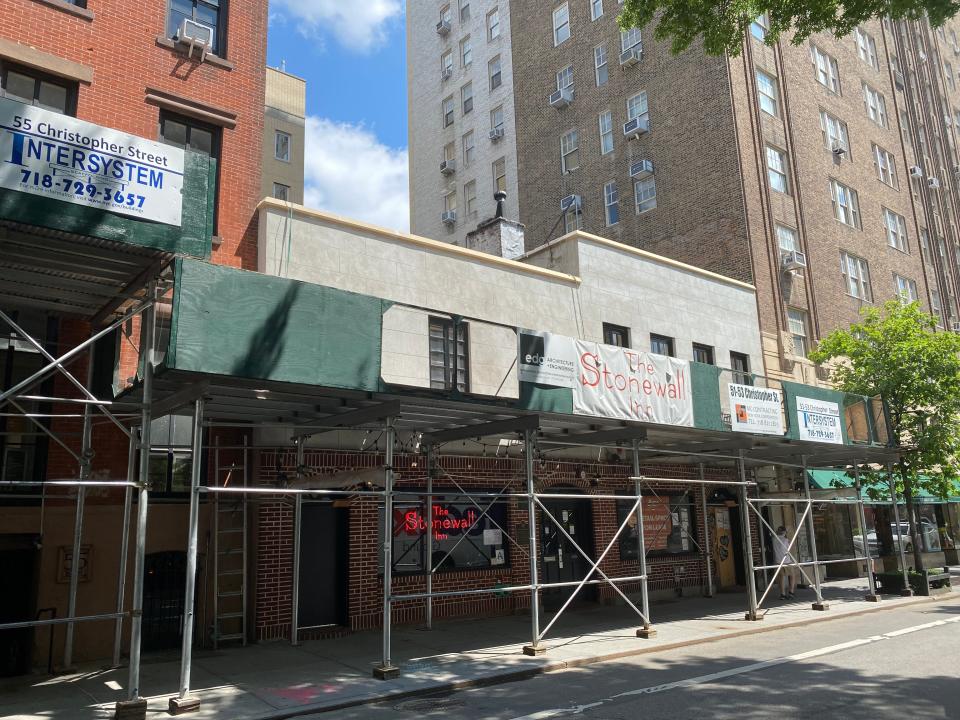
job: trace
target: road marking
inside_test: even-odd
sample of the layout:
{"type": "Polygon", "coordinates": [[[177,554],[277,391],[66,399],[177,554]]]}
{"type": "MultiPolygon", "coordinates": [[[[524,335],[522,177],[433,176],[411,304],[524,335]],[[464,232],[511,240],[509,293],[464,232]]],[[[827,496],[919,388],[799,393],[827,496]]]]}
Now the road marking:
{"type": "Polygon", "coordinates": [[[755,663],[669,683],[622,692],[589,704],[572,706],[565,708],[546,709],[530,714],[513,718],[510,720],[546,720],[564,715],[582,715],[584,711],[596,708],[620,698],[657,693],[708,683],[734,676],[757,671],[785,664],[836,653],[850,649],[953,623],[960,622],[960,616],[944,620],[940,620],[855,640],[755,663]]]}

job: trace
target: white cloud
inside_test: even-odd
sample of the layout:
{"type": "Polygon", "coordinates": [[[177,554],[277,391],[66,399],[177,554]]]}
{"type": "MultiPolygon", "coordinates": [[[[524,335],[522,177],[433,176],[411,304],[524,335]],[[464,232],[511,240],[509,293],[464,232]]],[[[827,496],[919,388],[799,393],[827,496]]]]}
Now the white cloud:
{"type": "Polygon", "coordinates": [[[305,205],[405,232],[409,229],[408,154],[406,149],[391,148],[381,143],[371,131],[363,126],[336,122],[324,118],[308,117],[306,121],[305,166],[305,205]]]}
{"type": "Polygon", "coordinates": [[[347,2],[343,0],[272,0],[272,8],[301,22],[303,30],[318,35],[332,34],[344,46],[364,53],[385,40],[387,26],[403,13],[403,3],[399,0],[362,0],[358,2],[347,2]]]}

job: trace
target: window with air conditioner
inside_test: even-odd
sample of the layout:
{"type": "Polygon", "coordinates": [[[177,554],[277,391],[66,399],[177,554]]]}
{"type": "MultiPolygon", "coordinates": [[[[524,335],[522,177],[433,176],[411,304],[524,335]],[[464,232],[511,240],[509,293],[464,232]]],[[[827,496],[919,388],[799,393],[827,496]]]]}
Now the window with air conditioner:
{"type": "Polygon", "coordinates": [[[800,250],[797,234],[795,229],[780,224],[776,224],[776,232],[779,249],[785,253],[792,253],[800,250]]]}
{"type": "Polygon", "coordinates": [[[886,231],[889,246],[905,253],[908,252],[907,228],[905,218],[901,215],[887,208],[883,208],[883,220],[886,231]]]}
{"type": "Polygon", "coordinates": [[[558,71],[556,75],[556,90],[561,91],[567,89],[572,90],[574,81],[573,74],[573,68],[571,64],[558,71]]]}
{"type": "Polygon", "coordinates": [[[627,114],[628,121],[630,120],[639,119],[641,123],[649,124],[649,112],[646,91],[642,91],[628,98],[626,102],[627,114]]]}
{"type": "Polygon", "coordinates": [[[866,260],[841,250],[841,272],[846,284],[846,291],[848,295],[867,302],[872,302],[872,292],[868,264],[866,260]]]}
{"type": "Polygon", "coordinates": [[[598,120],[599,125],[600,143],[600,149],[601,155],[605,155],[613,151],[614,147],[613,125],[612,112],[608,110],[601,113],[598,120]]]}
{"type": "Polygon", "coordinates": [[[567,173],[579,168],[579,139],[577,130],[570,130],[562,135],[560,140],[561,162],[561,168],[563,173],[567,173]]]}
{"type": "Polygon", "coordinates": [[[169,0],[167,27],[168,38],[175,39],[185,19],[201,24],[211,30],[211,52],[221,57],[225,56],[225,46],[226,4],[217,0],[169,0]]]}
{"type": "Polygon", "coordinates": [[[582,229],[583,227],[583,213],[582,208],[578,202],[564,212],[563,216],[564,224],[564,232],[567,233],[582,229]]]}
{"type": "Polygon", "coordinates": [[[641,49],[642,45],[642,38],[641,29],[638,27],[631,27],[631,28],[621,31],[621,54],[633,48],[641,49]]]}
{"type": "Polygon", "coordinates": [[[654,177],[649,177],[642,180],[637,180],[634,185],[636,214],[642,214],[657,208],[657,199],[656,182],[654,177]]]}
{"type": "Polygon", "coordinates": [[[451,76],[453,72],[453,52],[448,50],[441,55],[441,77],[446,78],[451,76]]]}
{"type": "Polygon", "coordinates": [[[568,4],[564,3],[558,7],[553,11],[553,28],[554,46],[558,46],[570,38],[570,25],[568,4]]]}
{"type": "Polygon", "coordinates": [[[494,108],[490,111],[490,128],[493,130],[497,130],[504,131],[504,113],[502,105],[494,108]]]}
{"type": "Polygon", "coordinates": [[[826,149],[847,160],[852,160],[852,154],[849,140],[847,124],[829,112],[821,109],[820,114],[820,124],[823,141],[826,149]]]}
{"type": "Polygon", "coordinates": [[[855,228],[860,229],[861,225],[858,194],[856,191],[840,182],[832,179],[830,183],[831,200],[835,217],[839,222],[855,228]]]}

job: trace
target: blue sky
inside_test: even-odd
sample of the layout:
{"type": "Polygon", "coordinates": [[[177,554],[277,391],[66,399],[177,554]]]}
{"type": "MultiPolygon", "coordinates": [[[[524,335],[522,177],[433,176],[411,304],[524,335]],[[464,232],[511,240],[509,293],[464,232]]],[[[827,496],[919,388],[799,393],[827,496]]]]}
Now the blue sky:
{"type": "Polygon", "coordinates": [[[267,58],[269,65],[277,67],[285,60],[287,71],[307,79],[306,205],[403,230],[408,229],[406,66],[403,0],[271,0],[267,58]]]}

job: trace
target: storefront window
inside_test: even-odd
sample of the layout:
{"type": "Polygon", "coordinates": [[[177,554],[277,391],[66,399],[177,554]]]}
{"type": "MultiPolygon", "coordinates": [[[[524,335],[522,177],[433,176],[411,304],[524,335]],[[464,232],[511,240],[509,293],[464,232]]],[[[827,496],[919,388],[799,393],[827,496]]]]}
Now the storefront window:
{"type": "Polygon", "coordinates": [[[939,530],[938,513],[942,506],[936,505],[928,504],[926,505],[917,505],[916,509],[919,521],[918,530],[921,540],[921,544],[923,552],[938,552],[942,549],[939,530]]]}
{"type": "Polygon", "coordinates": [[[823,559],[842,559],[854,556],[856,544],[853,539],[853,529],[856,525],[853,516],[856,509],[855,504],[847,505],[818,505],[814,504],[813,521],[818,558],[823,559]]]}
{"type": "MultiPolygon", "coordinates": [[[[490,500],[479,500],[480,508],[463,498],[446,498],[435,495],[432,520],[433,532],[432,553],[433,565],[439,572],[470,569],[482,569],[502,567],[509,565],[508,541],[503,530],[507,528],[507,500],[495,502],[484,516],[482,510],[490,500]]],[[[393,538],[392,551],[393,571],[399,573],[421,573],[427,571],[427,508],[425,500],[403,500],[393,504],[393,538]]],[[[382,546],[383,510],[381,506],[378,527],[382,546]]],[[[382,553],[378,559],[379,571],[383,570],[382,553]]]]}
{"type": "MultiPolygon", "coordinates": [[[[645,495],[642,501],[644,529],[644,543],[648,554],[672,554],[690,552],[696,549],[693,538],[695,531],[693,501],[689,494],[676,495],[655,496],[645,495]]],[[[630,514],[631,516],[619,539],[620,560],[636,560],[639,556],[636,512],[630,513],[634,503],[629,500],[617,500],[617,514],[618,528],[630,514]]]]}

